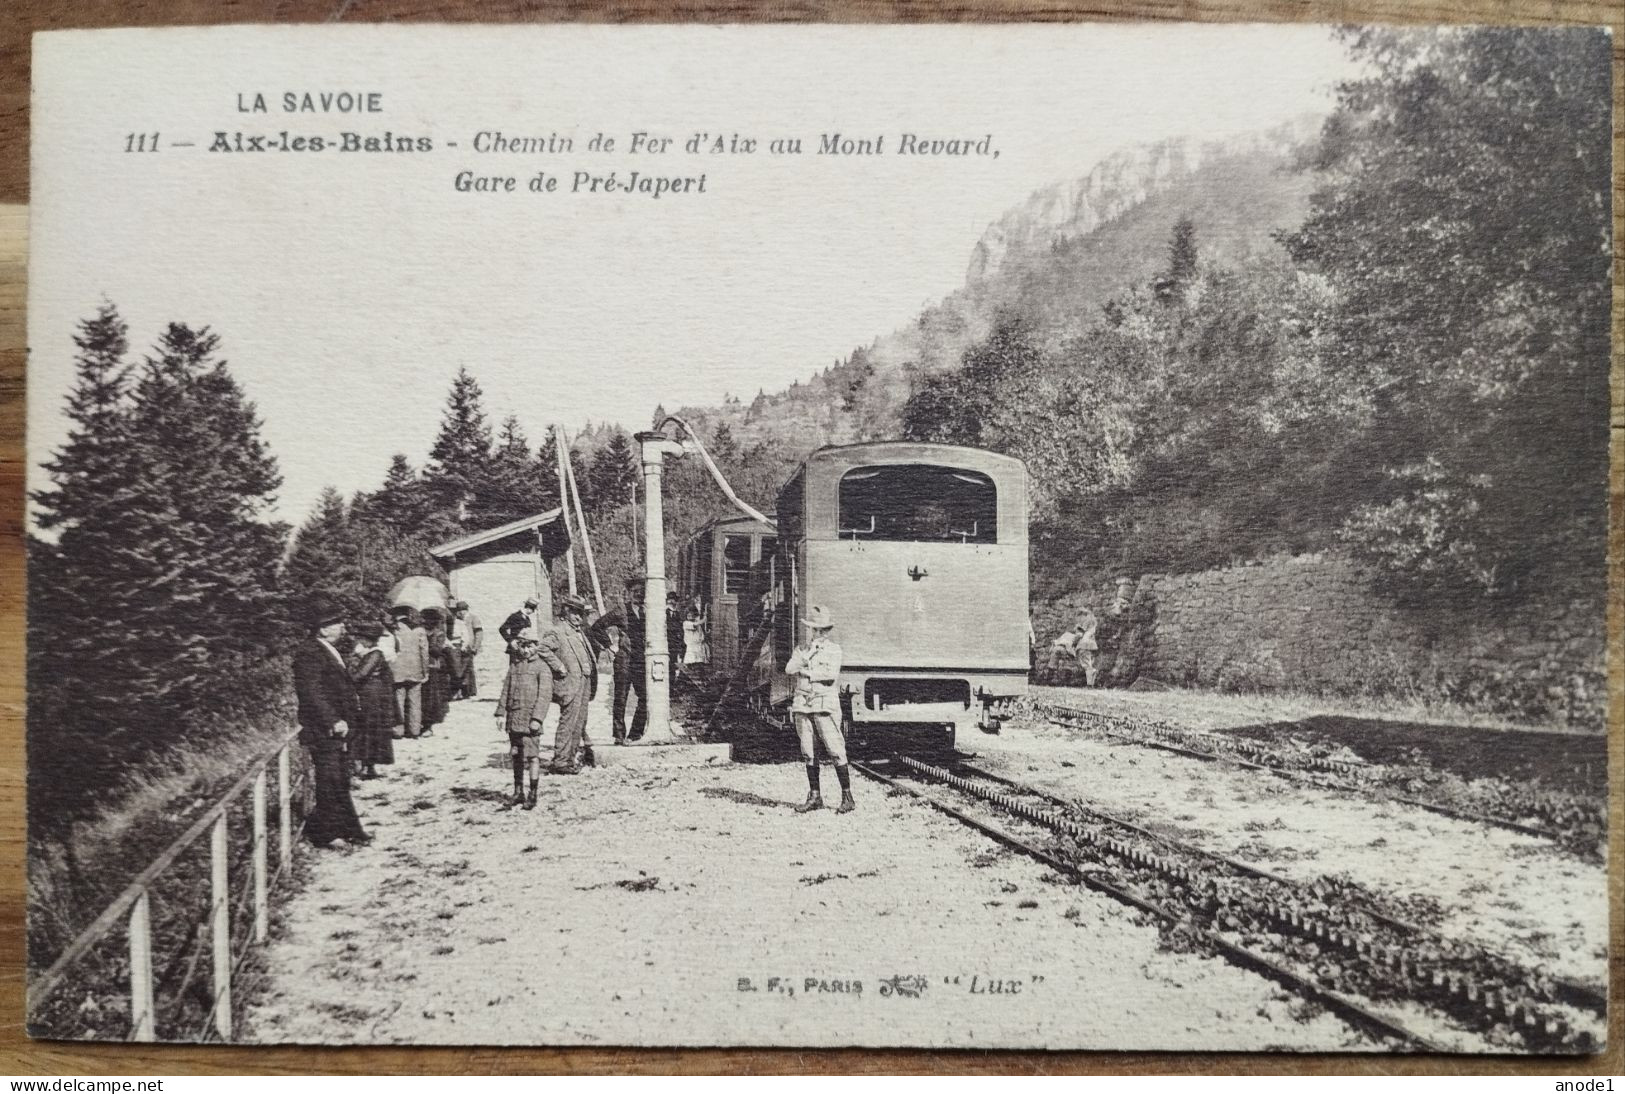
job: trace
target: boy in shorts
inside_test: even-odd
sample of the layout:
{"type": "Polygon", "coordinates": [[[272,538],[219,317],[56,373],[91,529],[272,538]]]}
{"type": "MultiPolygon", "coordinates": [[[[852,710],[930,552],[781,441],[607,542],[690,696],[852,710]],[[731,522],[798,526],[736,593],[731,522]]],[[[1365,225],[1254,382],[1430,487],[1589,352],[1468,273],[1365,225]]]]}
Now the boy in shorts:
{"type": "Polygon", "coordinates": [[[537,642],[530,638],[519,637],[511,645],[513,655],[497,704],[496,716],[499,730],[508,732],[513,778],[513,803],[531,811],[536,807],[540,769],[539,748],[543,725],[552,697],[553,670],[540,655],[537,642]],[[528,774],[528,796],[524,790],[523,779],[528,774]]]}

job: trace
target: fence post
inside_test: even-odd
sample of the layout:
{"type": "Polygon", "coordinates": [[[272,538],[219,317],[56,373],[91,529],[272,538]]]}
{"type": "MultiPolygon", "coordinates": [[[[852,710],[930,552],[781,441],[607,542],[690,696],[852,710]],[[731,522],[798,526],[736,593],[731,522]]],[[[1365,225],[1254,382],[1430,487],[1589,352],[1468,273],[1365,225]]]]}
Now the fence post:
{"type": "Polygon", "coordinates": [[[285,873],[291,866],[292,851],[291,846],[291,776],[290,745],[285,743],[277,753],[278,777],[279,839],[279,851],[280,869],[285,873]]]}
{"type": "Polygon", "coordinates": [[[213,827],[211,843],[211,876],[214,1012],[214,1027],[223,1041],[230,1041],[232,1029],[230,915],[228,876],[228,834],[226,809],[223,808],[213,827]]]}
{"type": "Polygon", "coordinates": [[[268,908],[267,821],[267,771],[262,767],[257,773],[253,783],[253,844],[252,851],[254,882],[254,940],[259,943],[265,942],[268,936],[269,912],[268,908]]]}
{"type": "Polygon", "coordinates": [[[155,1040],[155,1025],[153,993],[150,902],[147,891],[143,888],[132,907],[129,918],[130,982],[132,1031],[131,1040],[150,1043],[155,1040]]]}

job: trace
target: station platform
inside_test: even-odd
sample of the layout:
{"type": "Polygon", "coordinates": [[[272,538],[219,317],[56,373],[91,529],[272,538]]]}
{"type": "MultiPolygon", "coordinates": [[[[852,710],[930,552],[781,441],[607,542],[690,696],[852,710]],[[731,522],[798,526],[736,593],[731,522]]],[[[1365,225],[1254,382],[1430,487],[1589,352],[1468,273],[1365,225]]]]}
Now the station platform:
{"type": "Polygon", "coordinates": [[[701,766],[730,763],[730,745],[724,741],[701,741],[680,737],[658,740],[647,739],[622,745],[616,745],[594,736],[592,740],[596,764],[601,767],[612,768],[618,767],[637,768],[701,766]]]}
{"type": "MultiPolygon", "coordinates": [[[[678,733],[652,736],[624,745],[614,745],[611,708],[602,695],[590,705],[586,734],[593,747],[597,766],[637,768],[701,766],[729,763],[730,747],[727,741],[703,741],[678,733]]],[[[478,725],[482,719],[495,719],[496,700],[494,691],[475,698],[454,703],[449,723],[458,727],[453,732],[467,732],[461,727],[478,725]]],[[[545,722],[541,745],[542,762],[546,765],[550,760],[558,713],[554,706],[545,722]]]]}

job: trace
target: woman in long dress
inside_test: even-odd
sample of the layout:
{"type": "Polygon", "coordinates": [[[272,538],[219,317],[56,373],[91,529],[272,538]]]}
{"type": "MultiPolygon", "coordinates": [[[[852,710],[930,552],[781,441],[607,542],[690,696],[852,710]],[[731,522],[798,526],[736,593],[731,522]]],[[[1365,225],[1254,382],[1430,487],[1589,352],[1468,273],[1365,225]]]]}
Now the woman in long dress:
{"type": "Polygon", "coordinates": [[[425,736],[430,732],[430,728],[443,722],[449,709],[450,687],[450,673],[446,656],[449,641],[446,625],[446,614],[440,609],[429,607],[421,611],[428,642],[428,665],[427,678],[423,686],[423,721],[425,736]]]}
{"type": "Polygon", "coordinates": [[[378,778],[377,766],[394,764],[393,738],[400,716],[394,693],[394,682],[386,654],[379,644],[386,637],[386,630],[380,623],[368,621],[355,627],[358,639],[351,668],[358,699],[358,722],[351,746],[351,757],[363,779],[378,778]]]}
{"type": "Polygon", "coordinates": [[[690,608],[682,624],[683,636],[683,667],[685,674],[698,683],[703,684],[707,677],[711,655],[707,632],[707,621],[698,608],[690,608]]]}

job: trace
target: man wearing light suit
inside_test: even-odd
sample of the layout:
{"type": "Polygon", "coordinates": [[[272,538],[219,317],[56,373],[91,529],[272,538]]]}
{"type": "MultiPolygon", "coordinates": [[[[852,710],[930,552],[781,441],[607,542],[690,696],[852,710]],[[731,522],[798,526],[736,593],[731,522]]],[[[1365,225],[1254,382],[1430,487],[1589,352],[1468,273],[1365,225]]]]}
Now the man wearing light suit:
{"type": "Polygon", "coordinates": [[[589,605],[577,595],[567,595],[560,600],[562,622],[540,638],[538,654],[554,669],[553,700],[559,707],[559,720],[549,772],[555,774],[578,774],[584,762],[589,767],[595,762],[591,744],[586,733],[589,706],[596,693],[597,681],[596,655],[584,629],[589,605]]]}
{"type": "Polygon", "coordinates": [[[784,671],[795,679],[791,710],[806,770],[809,790],[805,803],[797,808],[797,812],[806,813],[823,808],[815,740],[821,739],[835,766],[843,797],[836,813],[846,814],[856,809],[851,792],[848,759],[841,724],[842,715],[837,687],[842,664],[842,651],[829,635],[835,624],[830,612],[823,605],[813,605],[803,621],[810,635],[808,643],[795,649],[784,671]]]}

